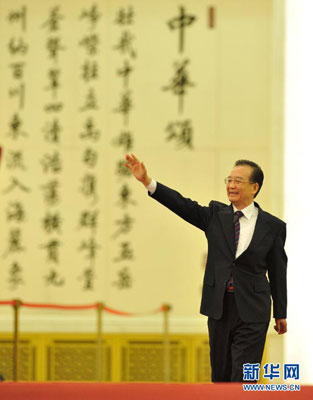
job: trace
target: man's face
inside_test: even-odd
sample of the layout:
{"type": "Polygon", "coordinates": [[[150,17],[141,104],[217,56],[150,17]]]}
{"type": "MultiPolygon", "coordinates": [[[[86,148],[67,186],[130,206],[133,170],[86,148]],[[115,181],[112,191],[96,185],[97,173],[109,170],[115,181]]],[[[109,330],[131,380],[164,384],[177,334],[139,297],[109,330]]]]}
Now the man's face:
{"type": "Polygon", "coordinates": [[[232,204],[234,204],[236,208],[240,210],[246,207],[253,202],[254,195],[257,191],[259,186],[257,183],[249,183],[251,175],[253,168],[248,165],[235,166],[228,177],[230,182],[226,184],[226,187],[228,198],[232,204]]]}

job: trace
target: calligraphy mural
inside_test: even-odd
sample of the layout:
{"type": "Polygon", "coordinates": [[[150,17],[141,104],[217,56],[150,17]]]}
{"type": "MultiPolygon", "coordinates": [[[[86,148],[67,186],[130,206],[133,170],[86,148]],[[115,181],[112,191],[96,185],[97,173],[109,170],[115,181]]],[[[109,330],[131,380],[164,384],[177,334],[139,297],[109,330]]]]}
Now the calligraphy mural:
{"type": "MultiPolygon", "coordinates": [[[[44,1],[1,0],[0,31],[3,45],[0,60],[0,145],[4,147],[0,172],[0,261],[1,273],[0,288],[1,298],[20,298],[31,301],[78,303],[101,300],[121,309],[153,308],[163,302],[181,300],[181,288],[172,286],[172,278],[186,261],[185,246],[178,241],[166,238],[165,232],[172,236],[173,221],[168,222],[148,197],[146,192],[124,166],[125,153],[135,152],[154,168],[154,179],[171,174],[175,155],[196,152],[197,142],[206,133],[195,130],[195,120],[207,123],[206,109],[196,107],[192,99],[200,104],[204,98],[196,98],[199,87],[205,92],[205,76],[196,75],[195,65],[201,65],[202,49],[196,50],[197,42],[206,40],[207,25],[199,20],[207,13],[207,4],[201,0],[196,6],[191,1],[150,3],[142,0],[124,1],[67,0],[60,2],[44,1]]],[[[185,267],[183,279],[187,285],[189,273],[185,267]]],[[[187,298],[185,308],[191,307],[187,298]]],[[[198,307],[196,298],[191,302],[198,307]]],[[[191,168],[196,171],[196,162],[191,168]]]]}

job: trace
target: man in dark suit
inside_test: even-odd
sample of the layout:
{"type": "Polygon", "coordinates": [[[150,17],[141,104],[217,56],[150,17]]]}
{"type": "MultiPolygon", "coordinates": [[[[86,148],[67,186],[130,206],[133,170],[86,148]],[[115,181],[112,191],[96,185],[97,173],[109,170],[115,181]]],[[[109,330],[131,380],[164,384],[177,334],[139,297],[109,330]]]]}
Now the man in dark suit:
{"type": "Polygon", "coordinates": [[[273,300],[273,312],[275,320],[275,329],[280,335],[287,331],[286,313],[287,303],[286,271],[287,265],[287,258],[284,248],[286,236],[286,223],[262,210],[254,200],[263,183],[263,172],[256,163],[246,160],[237,161],[229,176],[225,180],[227,193],[230,205],[215,201],[211,201],[208,206],[204,207],[173,190],[150,178],[143,163],[133,154],[127,156],[125,166],[130,169],[135,177],[145,185],[151,196],[188,222],[204,231],[208,242],[208,251],[200,312],[208,317],[208,323],[210,346],[210,354],[213,382],[243,381],[243,364],[256,364],[261,362],[271,311],[271,296],[273,300]]]}

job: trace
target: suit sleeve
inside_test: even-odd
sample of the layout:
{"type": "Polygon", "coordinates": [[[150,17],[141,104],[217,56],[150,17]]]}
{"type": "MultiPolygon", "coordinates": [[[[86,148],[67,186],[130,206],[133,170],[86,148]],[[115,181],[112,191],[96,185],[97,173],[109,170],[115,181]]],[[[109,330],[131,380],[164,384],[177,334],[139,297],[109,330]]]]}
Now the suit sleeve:
{"type": "Polygon", "coordinates": [[[268,272],[271,290],[273,301],[273,316],[278,319],[282,319],[287,317],[287,256],[284,248],[286,237],[286,225],[285,223],[278,234],[271,250],[268,255],[268,272]]]}
{"type": "Polygon", "coordinates": [[[210,221],[212,213],[211,207],[207,207],[199,205],[196,201],[183,197],[181,194],[174,190],[169,188],[161,183],[157,182],[157,186],[156,191],[152,194],[149,193],[149,197],[150,196],[165,206],[186,221],[204,231],[207,227],[210,221]]]}

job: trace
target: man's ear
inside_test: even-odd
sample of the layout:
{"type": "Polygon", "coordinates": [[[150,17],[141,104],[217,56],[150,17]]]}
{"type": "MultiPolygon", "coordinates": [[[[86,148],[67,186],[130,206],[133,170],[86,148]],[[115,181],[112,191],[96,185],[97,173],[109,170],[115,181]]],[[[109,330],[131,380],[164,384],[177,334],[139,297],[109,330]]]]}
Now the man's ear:
{"type": "Polygon", "coordinates": [[[254,194],[255,195],[256,194],[259,188],[259,184],[256,182],[252,185],[254,185],[254,191],[255,189],[254,194]]]}

